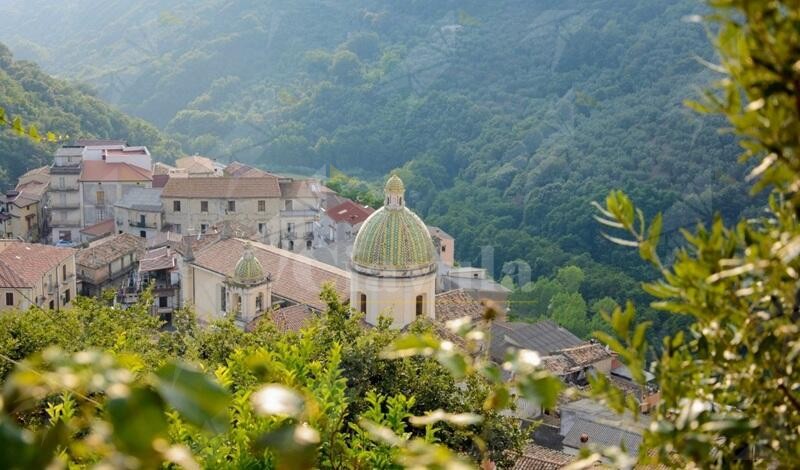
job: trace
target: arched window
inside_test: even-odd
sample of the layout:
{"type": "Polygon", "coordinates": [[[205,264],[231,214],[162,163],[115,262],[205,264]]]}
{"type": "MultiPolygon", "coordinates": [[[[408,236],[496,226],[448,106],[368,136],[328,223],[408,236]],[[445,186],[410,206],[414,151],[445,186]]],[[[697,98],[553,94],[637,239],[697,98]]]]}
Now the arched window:
{"type": "Polygon", "coordinates": [[[361,292],[360,299],[360,312],[366,314],[367,310],[367,299],[366,294],[362,293],[361,292]]]}
{"type": "Polygon", "coordinates": [[[255,302],[256,308],[256,312],[261,312],[263,309],[264,302],[263,301],[264,297],[263,293],[259,293],[256,298],[255,302]]]}
{"type": "Polygon", "coordinates": [[[416,315],[419,316],[423,315],[424,308],[423,295],[418,295],[416,298],[416,315]]]}

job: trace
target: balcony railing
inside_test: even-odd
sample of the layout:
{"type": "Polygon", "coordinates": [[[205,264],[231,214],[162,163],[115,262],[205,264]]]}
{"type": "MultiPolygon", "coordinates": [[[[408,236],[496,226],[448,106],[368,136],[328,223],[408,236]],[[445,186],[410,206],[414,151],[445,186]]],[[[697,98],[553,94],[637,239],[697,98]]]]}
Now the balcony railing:
{"type": "Polygon", "coordinates": [[[314,240],[314,233],[309,231],[302,233],[295,231],[283,231],[281,234],[281,238],[287,240],[295,240],[299,239],[308,240],[314,240]]]}
{"type": "Polygon", "coordinates": [[[64,184],[66,185],[52,185],[48,187],[49,191],[54,192],[71,192],[78,191],[80,187],[76,184],[77,185],[68,185],[64,184]]]}
{"type": "Polygon", "coordinates": [[[81,170],[81,163],[72,163],[74,164],[56,165],[52,165],[50,168],[50,175],[61,175],[76,174],[80,174],[81,170]]]}
{"type": "Polygon", "coordinates": [[[153,222],[145,222],[129,220],[129,224],[131,227],[142,228],[157,229],[157,223],[153,222]]]}

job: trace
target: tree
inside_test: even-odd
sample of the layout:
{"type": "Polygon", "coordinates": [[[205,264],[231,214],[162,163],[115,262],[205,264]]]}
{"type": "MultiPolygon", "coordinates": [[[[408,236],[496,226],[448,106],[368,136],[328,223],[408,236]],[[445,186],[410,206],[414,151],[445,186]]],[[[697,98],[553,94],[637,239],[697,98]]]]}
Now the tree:
{"type": "Polygon", "coordinates": [[[549,317],[558,324],[566,328],[579,337],[586,337],[589,333],[587,321],[587,304],[579,292],[562,292],[553,296],[549,308],[549,317]]]}
{"type": "MultiPolygon", "coordinates": [[[[769,190],[769,201],[762,215],[727,226],[719,215],[710,226],[700,226],[693,232],[685,232],[686,244],[677,251],[673,265],[664,264],[657,250],[662,228],[661,214],[646,222],[643,211],[621,192],[612,192],[599,209],[599,221],[620,233],[606,235],[616,243],[637,248],[642,257],[658,270],[660,277],[644,286],[658,300],[653,307],[692,319],[688,334],[679,333],[663,339],[664,350],[651,367],[658,379],[662,397],[643,442],[653,455],[640,454],[640,460],[657,460],[675,467],[721,468],[763,466],[779,468],[796,466],[800,448],[800,370],[797,366],[800,355],[800,256],[800,192],[800,69],[798,61],[800,10],[794,2],[730,0],[709,2],[717,9],[710,19],[718,24],[717,46],[722,62],[716,69],[725,75],[694,109],[724,115],[740,138],[745,160],[755,164],[748,178],[755,181],[753,192],[769,190]]],[[[597,336],[613,346],[641,382],[648,351],[644,338],[647,321],[631,328],[635,312],[631,303],[623,310],[618,308],[609,319],[620,341],[602,332],[597,336]]],[[[594,384],[596,392],[606,389],[602,379],[594,384]]]]}
{"type": "Polygon", "coordinates": [[[556,277],[557,282],[561,284],[566,291],[571,292],[577,292],[579,289],[585,277],[583,270],[576,266],[566,266],[558,270],[556,277]]]}

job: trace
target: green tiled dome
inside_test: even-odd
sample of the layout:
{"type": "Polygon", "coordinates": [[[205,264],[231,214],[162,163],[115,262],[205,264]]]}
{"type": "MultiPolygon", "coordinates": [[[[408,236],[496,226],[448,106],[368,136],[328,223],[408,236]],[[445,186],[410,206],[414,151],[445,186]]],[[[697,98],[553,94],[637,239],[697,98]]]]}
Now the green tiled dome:
{"type": "Polygon", "coordinates": [[[403,197],[404,189],[402,181],[396,176],[392,176],[386,184],[386,205],[371,215],[360,228],[354,243],[352,258],[354,266],[375,270],[407,271],[432,268],[436,265],[434,246],[427,228],[420,218],[404,206],[403,197]]]}
{"type": "Polygon", "coordinates": [[[244,253],[235,266],[233,280],[238,283],[243,284],[258,284],[264,281],[266,277],[262,266],[259,260],[254,255],[250,244],[246,243],[244,250],[244,253]]]}

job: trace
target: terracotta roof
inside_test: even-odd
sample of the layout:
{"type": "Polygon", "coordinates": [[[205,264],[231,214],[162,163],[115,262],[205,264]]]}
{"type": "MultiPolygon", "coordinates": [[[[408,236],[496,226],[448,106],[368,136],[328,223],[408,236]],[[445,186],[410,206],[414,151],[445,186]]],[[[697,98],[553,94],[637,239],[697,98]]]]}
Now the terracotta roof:
{"type": "Polygon", "coordinates": [[[176,168],[170,165],[166,164],[162,162],[155,162],[153,165],[153,173],[154,177],[158,175],[164,176],[170,174],[170,172],[176,170],[176,168]]]}
{"type": "Polygon", "coordinates": [[[543,367],[555,375],[560,376],[564,376],[574,371],[576,366],[573,362],[563,355],[557,354],[555,355],[545,356],[541,358],[543,367]]]}
{"type": "Polygon", "coordinates": [[[166,185],[170,178],[170,176],[168,175],[154,175],[152,181],[152,187],[155,188],[162,188],[166,185]]]}
{"type": "Polygon", "coordinates": [[[454,238],[446,232],[440,228],[435,226],[428,226],[429,233],[430,233],[432,237],[436,237],[438,238],[445,239],[454,240],[454,238]]]}
{"type": "MultiPolygon", "coordinates": [[[[326,306],[319,297],[322,287],[326,283],[331,282],[343,301],[349,300],[350,275],[345,271],[288,251],[256,242],[251,242],[254,254],[270,277],[273,294],[278,297],[309,306],[318,311],[323,311],[326,306]]],[[[222,239],[195,252],[195,265],[215,272],[227,277],[233,275],[235,267],[243,253],[246,240],[238,239],[222,239]]]]}
{"type": "Polygon", "coordinates": [[[42,167],[36,168],[28,171],[20,176],[18,180],[20,184],[17,186],[21,186],[27,183],[33,182],[37,182],[41,184],[48,183],[50,178],[50,166],[44,166],[42,167]]]}
{"type": "Polygon", "coordinates": [[[152,180],[152,172],[128,163],[118,162],[111,163],[100,160],[88,160],[83,162],[83,165],[80,177],[80,181],[140,182],[152,180]]]}
{"type": "Polygon", "coordinates": [[[567,454],[531,443],[526,446],[521,455],[518,456],[514,464],[513,470],[557,470],[566,466],[575,460],[576,458],[567,454]]]}
{"type": "Polygon", "coordinates": [[[266,171],[238,162],[233,162],[226,166],[223,172],[225,176],[238,177],[236,178],[250,177],[277,176],[266,171]]]}
{"type": "Polygon", "coordinates": [[[215,177],[180,178],[170,178],[164,187],[162,195],[163,198],[227,199],[260,198],[277,198],[281,196],[281,192],[278,182],[278,178],[273,176],[251,178],[215,177]]]}
{"type": "Polygon", "coordinates": [[[307,325],[314,316],[314,314],[308,306],[298,304],[293,306],[281,308],[270,315],[272,319],[280,331],[291,331],[295,332],[300,330],[307,325]]]}
{"type": "Polygon", "coordinates": [[[79,250],[76,259],[76,263],[81,266],[91,269],[96,269],[107,265],[117,259],[129,254],[138,253],[143,250],[144,243],[144,239],[127,233],[123,233],[111,237],[105,238],[92,244],[87,248],[79,250]]]}
{"type": "Polygon", "coordinates": [[[365,221],[374,211],[372,208],[360,205],[349,199],[342,203],[330,208],[326,210],[326,215],[336,222],[346,222],[352,225],[356,225],[365,221]]]}
{"type": "Polygon", "coordinates": [[[160,247],[147,252],[139,259],[139,272],[145,272],[172,269],[176,267],[176,257],[174,251],[167,247],[160,247]]]}
{"type": "Polygon", "coordinates": [[[606,348],[606,347],[598,343],[590,343],[592,342],[578,346],[559,350],[558,353],[566,357],[576,364],[579,367],[584,367],[606,359],[611,358],[611,354],[606,348]]]}
{"type": "Polygon", "coordinates": [[[481,321],[485,309],[481,304],[463,290],[459,289],[437,294],[435,298],[435,304],[436,320],[441,323],[468,316],[474,321],[481,321]]]}
{"type": "Polygon", "coordinates": [[[159,232],[147,240],[147,248],[149,249],[158,248],[164,246],[179,248],[183,240],[183,236],[174,232],[159,232]]]}
{"type": "Polygon", "coordinates": [[[175,166],[178,168],[186,170],[190,174],[212,174],[216,173],[215,162],[209,158],[195,155],[196,156],[189,156],[178,159],[175,166]]]}
{"type": "Polygon", "coordinates": [[[0,282],[0,287],[14,288],[24,288],[33,287],[46,273],[55,268],[66,259],[74,255],[76,250],[68,248],[62,248],[46,245],[25,243],[14,241],[1,241],[0,246],[0,282]]]}
{"type": "Polygon", "coordinates": [[[114,233],[115,229],[115,223],[114,219],[108,219],[98,223],[84,228],[80,230],[80,233],[94,237],[98,238],[106,236],[114,233]]]}
{"type": "Polygon", "coordinates": [[[282,197],[287,198],[317,198],[321,197],[322,186],[318,181],[309,179],[303,180],[294,180],[287,182],[280,182],[280,188],[282,197]]]}

